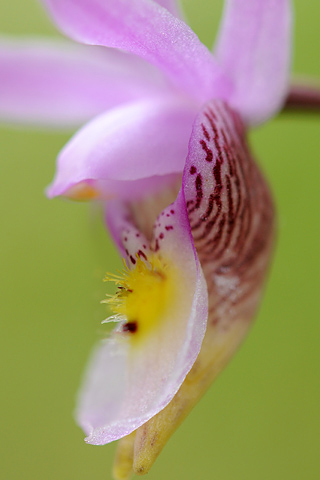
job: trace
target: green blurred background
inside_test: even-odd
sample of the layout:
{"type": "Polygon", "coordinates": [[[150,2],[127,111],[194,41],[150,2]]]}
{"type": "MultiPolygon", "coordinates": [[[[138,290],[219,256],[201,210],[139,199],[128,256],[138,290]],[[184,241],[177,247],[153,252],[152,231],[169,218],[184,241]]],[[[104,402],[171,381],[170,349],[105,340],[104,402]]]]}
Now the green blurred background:
{"type": "MultiPolygon", "coordinates": [[[[52,179],[56,154],[71,134],[30,131],[2,127],[0,131],[1,205],[1,362],[1,479],[65,480],[110,479],[115,444],[102,447],[87,446],[83,441],[83,433],[75,424],[72,416],[75,395],[89,351],[101,332],[100,321],[105,317],[105,308],[98,303],[105,295],[105,285],[100,281],[106,270],[112,271],[121,263],[95,212],[86,205],[57,200],[50,201],[43,195],[44,188],[52,179]]],[[[320,418],[320,349],[319,280],[320,262],[319,241],[320,115],[294,116],[285,115],[272,121],[251,134],[254,149],[273,187],[278,208],[279,232],[276,256],[262,308],[250,336],[233,361],[170,441],[149,474],[149,479],[286,480],[318,480],[320,476],[319,444],[320,418]]],[[[296,15],[294,72],[320,75],[320,3],[316,0],[295,0],[296,15]]],[[[2,0],[0,7],[0,30],[9,34],[58,35],[39,5],[34,0],[2,0]]],[[[192,26],[207,45],[212,43],[220,17],[222,1],[186,0],[185,5],[192,26]]]]}

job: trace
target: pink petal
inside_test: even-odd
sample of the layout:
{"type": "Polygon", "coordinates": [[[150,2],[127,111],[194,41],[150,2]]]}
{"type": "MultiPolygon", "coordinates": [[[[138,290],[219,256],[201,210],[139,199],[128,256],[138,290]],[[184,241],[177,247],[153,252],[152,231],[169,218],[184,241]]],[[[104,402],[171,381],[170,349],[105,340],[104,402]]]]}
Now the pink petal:
{"type": "Polygon", "coordinates": [[[152,188],[159,183],[156,176],[162,176],[182,171],[187,153],[187,145],[196,111],[194,106],[188,103],[170,98],[158,100],[149,100],[133,103],[111,110],[95,119],[79,131],[63,149],[58,159],[57,175],[47,193],[51,197],[58,195],[68,195],[73,196],[74,186],[88,184],[96,191],[100,192],[96,196],[109,197],[120,194],[129,197],[136,194],[141,196],[147,192],[141,188],[152,188]],[[156,177],[150,185],[141,183],[141,178],[156,177]],[[134,181],[140,181],[136,186],[129,183],[134,181]]]}
{"type": "Polygon", "coordinates": [[[229,100],[232,107],[239,111],[246,123],[251,124],[257,124],[266,120],[277,112],[282,106],[288,90],[291,52],[291,0],[227,0],[222,24],[215,52],[216,58],[234,83],[234,92],[229,100]]]}
{"type": "Polygon", "coordinates": [[[157,3],[168,10],[171,14],[177,17],[177,18],[184,19],[184,18],[181,7],[178,0],[155,0],[156,2],[157,3]]]}
{"type": "Polygon", "coordinates": [[[127,101],[153,96],[168,89],[164,79],[155,68],[135,56],[111,49],[73,45],[68,42],[25,39],[15,40],[2,38],[0,42],[0,117],[6,121],[34,123],[40,125],[52,125],[60,127],[78,125],[104,111],[127,101]]]}
{"type": "Polygon", "coordinates": [[[43,0],[53,18],[61,30],[72,38],[82,43],[120,48],[138,55],[161,69],[172,79],[174,83],[202,101],[210,98],[215,94],[224,99],[229,91],[229,86],[226,81],[209,50],[202,44],[192,30],[182,21],[173,16],[165,9],[151,0],[76,0],[43,0]]]}
{"type": "Polygon", "coordinates": [[[207,313],[207,291],[201,268],[193,244],[183,194],[181,193],[175,203],[166,209],[157,221],[154,241],[160,245],[161,254],[172,259],[177,267],[181,269],[184,284],[179,291],[178,307],[166,328],[162,328],[138,349],[129,355],[128,346],[124,340],[117,340],[115,333],[114,338],[106,341],[96,350],[90,363],[79,398],[77,413],[78,422],[88,434],[87,442],[93,444],[104,444],[129,434],[165,407],[175,395],[199,354],[206,327],[207,313]]]}

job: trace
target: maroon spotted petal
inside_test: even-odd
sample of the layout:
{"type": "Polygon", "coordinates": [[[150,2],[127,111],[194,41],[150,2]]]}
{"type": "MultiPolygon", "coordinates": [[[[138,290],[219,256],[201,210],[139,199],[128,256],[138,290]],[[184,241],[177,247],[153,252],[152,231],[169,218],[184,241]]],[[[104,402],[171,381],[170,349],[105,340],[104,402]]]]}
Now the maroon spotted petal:
{"type": "Polygon", "coordinates": [[[211,322],[227,324],[233,318],[251,318],[257,307],[272,248],[274,227],[274,208],[270,192],[265,180],[253,158],[247,143],[245,129],[239,116],[220,100],[215,100],[207,104],[196,119],[189,145],[189,153],[184,171],[183,184],[191,227],[196,247],[206,278],[210,295],[211,322]]]}

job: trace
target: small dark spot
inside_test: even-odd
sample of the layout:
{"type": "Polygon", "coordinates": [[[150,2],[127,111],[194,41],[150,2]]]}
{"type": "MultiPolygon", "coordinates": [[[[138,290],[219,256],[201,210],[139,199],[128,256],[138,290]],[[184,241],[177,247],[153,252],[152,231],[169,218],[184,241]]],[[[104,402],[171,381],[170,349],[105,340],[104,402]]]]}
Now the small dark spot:
{"type": "Polygon", "coordinates": [[[222,184],[221,167],[221,163],[217,161],[213,169],[213,173],[215,180],[215,181],[217,185],[221,185],[222,184]]]}
{"type": "Polygon", "coordinates": [[[173,230],[173,226],[171,225],[167,225],[169,226],[165,226],[165,229],[168,231],[173,230]]]}
{"type": "Polygon", "coordinates": [[[124,237],[124,242],[127,242],[128,240],[128,238],[126,237],[124,237]]]}
{"type": "Polygon", "coordinates": [[[125,251],[128,256],[129,254],[129,252],[127,248],[125,251]]]}
{"type": "Polygon", "coordinates": [[[140,237],[140,233],[136,233],[136,237],[139,238],[140,237]]]}
{"type": "Polygon", "coordinates": [[[127,332],[134,333],[137,331],[138,327],[138,325],[136,321],[132,321],[125,323],[122,328],[123,332],[127,332]]]}
{"type": "Polygon", "coordinates": [[[140,258],[141,256],[146,260],[147,260],[147,256],[145,254],[141,249],[140,251],[139,249],[138,254],[140,258]]]}
{"type": "Polygon", "coordinates": [[[202,178],[200,174],[198,174],[196,178],[195,184],[196,188],[196,204],[194,208],[194,209],[198,209],[199,208],[203,197],[202,184],[202,178]]]}
{"type": "Polygon", "coordinates": [[[159,238],[162,239],[164,238],[164,234],[162,233],[160,233],[159,238]]]}
{"type": "Polygon", "coordinates": [[[203,150],[205,151],[206,155],[206,161],[208,162],[212,162],[213,158],[213,154],[211,149],[208,146],[204,140],[200,140],[200,144],[203,150]]]}
{"type": "Polygon", "coordinates": [[[205,126],[203,125],[205,124],[201,124],[201,125],[203,132],[203,133],[208,141],[210,140],[210,137],[208,132],[205,126]]]}
{"type": "Polygon", "coordinates": [[[170,211],[171,214],[174,214],[175,212],[172,208],[170,211]]]}
{"type": "Polygon", "coordinates": [[[190,173],[191,175],[195,174],[197,170],[195,166],[193,164],[190,169],[190,173]]]}
{"type": "Polygon", "coordinates": [[[147,247],[144,243],[142,247],[145,249],[147,248],[147,247]]]}
{"type": "Polygon", "coordinates": [[[136,260],[131,254],[130,257],[131,262],[135,265],[136,264],[136,260]]]}

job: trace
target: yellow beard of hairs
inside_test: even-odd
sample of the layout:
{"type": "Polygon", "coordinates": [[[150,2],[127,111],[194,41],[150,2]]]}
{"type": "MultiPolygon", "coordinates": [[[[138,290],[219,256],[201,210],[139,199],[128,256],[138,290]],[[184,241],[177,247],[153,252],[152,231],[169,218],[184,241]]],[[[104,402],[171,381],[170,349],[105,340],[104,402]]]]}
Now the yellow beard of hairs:
{"type": "Polygon", "coordinates": [[[117,275],[107,274],[104,281],[114,281],[118,288],[117,292],[104,301],[111,307],[112,313],[126,318],[126,322],[123,326],[123,331],[132,333],[131,338],[132,344],[137,344],[162,323],[169,310],[173,308],[175,302],[177,290],[177,268],[160,258],[159,255],[153,254],[148,258],[148,262],[142,261],[138,255],[136,258],[136,264],[132,270],[128,269],[125,263],[125,268],[121,275],[117,275]]]}

